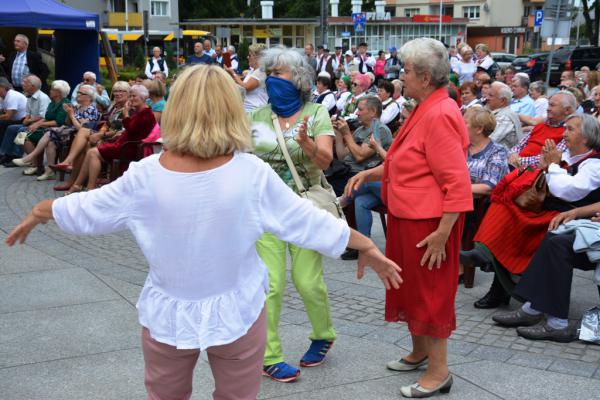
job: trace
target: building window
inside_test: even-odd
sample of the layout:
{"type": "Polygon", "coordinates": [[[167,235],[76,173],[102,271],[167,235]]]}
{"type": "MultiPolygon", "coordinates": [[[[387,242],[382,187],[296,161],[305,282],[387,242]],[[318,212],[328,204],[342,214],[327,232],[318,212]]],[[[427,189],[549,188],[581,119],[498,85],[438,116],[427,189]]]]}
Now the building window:
{"type": "Polygon", "coordinates": [[[480,6],[467,6],[463,7],[463,14],[464,18],[475,19],[479,19],[480,17],[480,6]]]}
{"type": "Polygon", "coordinates": [[[169,16],[169,1],[167,0],[152,0],[151,3],[151,10],[150,15],[153,16],[169,16]]]}
{"type": "Polygon", "coordinates": [[[409,18],[420,14],[420,9],[418,8],[406,8],[404,11],[404,15],[409,18]]]}

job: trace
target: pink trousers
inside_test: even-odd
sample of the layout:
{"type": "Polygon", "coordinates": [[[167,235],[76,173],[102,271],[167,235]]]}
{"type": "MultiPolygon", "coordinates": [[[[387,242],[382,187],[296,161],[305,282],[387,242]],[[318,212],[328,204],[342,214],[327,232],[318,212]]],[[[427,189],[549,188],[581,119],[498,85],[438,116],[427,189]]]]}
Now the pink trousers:
{"type": "MultiPolygon", "coordinates": [[[[229,344],[211,347],[206,350],[209,362],[215,383],[215,389],[212,396],[216,400],[255,400],[259,391],[262,377],[262,366],[265,348],[266,334],[266,323],[264,309],[246,335],[229,344]]],[[[142,346],[145,363],[145,384],[149,400],[187,400],[191,397],[192,389],[193,372],[200,353],[199,349],[179,350],[172,346],[158,342],[151,337],[147,328],[142,329],[142,346]]]]}

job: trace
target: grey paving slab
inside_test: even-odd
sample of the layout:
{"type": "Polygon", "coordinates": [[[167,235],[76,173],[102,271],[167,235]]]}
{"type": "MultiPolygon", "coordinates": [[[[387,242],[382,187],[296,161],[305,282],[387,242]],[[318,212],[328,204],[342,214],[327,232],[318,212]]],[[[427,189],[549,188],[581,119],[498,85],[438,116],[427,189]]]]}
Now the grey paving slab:
{"type": "Polygon", "coordinates": [[[38,250],[28,245],[19,245],[10,248],[4,245],[4,240],[7,235],[1,233],[0,238],[0,275],[15,273],[31,272],[38,271],[72,268],[72,264],[67,263],[56,258],[49,256],[45,253],[38,250]]]}
{"type": "MultiPolygon", "coordinates": [[[[320,367],[303,369],[301,378],[294,384],[285,385],[266,379],[262,386],[261,395],[266,398],[319,389],[346,384],[354,382],[394,375],[394,372],[386,370],[385,365],[389,358],[399,354],[402,350],[391,344],[375,342],[340,334],[325,363],[320,367]]],[[[309,344],[308,337],[310,328],[289,325],[280,329],[285,357],[288,362],[298,365],[299,360],[307,349],[309,344]]]]}
{"type": "Polygon", "coordinates": [[[477,362],[454,366],[452,369],[453,373],[464,379],[505,399],[537,400],[542,399],[555,400],[576,399],[596,399],[600,390],[600,381],[593,379],[545,371],[498,362],[486,361],[477,362]]]}
{"type": "MultiPolygon", "coordinates": [[[[311,400],[334,399],[388,400],[396,400],[401,399],[400,394],[400,386],[411,384],[415,378],[415,373],[402,376],[387,377],[370,380],[365,380],[352,383],[321,389],[315,389],[282,396],[278,395],[261,394],[260,399],[311,400]]],[[[449,394],[439,398],[446,400],[496,400],[500,398],[467,382],[457,378],[449,394]]]]}
{"type": "Polygon", "coordinates": [[[579,361],[574,360],[556,359],[548,369],[549,371],[558,372],[565,374],[576,375],[586,377],[592,377],[598,368],[598,363],[590,363],[579,361]]]}
{"type": "Polygon", "coordinates": [[[126,298],[137,298],[139,295],[143,286],[139,284],[129,282],[119,279],[113,277],[113,276],[102,274],[98,274],[97,278],[101,280],[113,290],[117,292],[120,295],[126,298]]]}
{"type": "Polygon", "coordinates": [[[118,298],[118,294],[112,290],[87,271],[79,268],[62,269],[62,270],[0,275],[0,313],[14,312],[41,309],[66,305],[103,301],[118,298]]]}
{"type": "Polygon", "coordinates": [[[143,379],[143,362],[141,349],[129,349],[131,350],[114,351],[86,356],[32,364],[9,368],[0,369],[0,397],[4,400],[58,400],[73,399],[104,400],[113,399],[144,400],[146,396],[143,379]]]}
{"type": "Polygon", "coordinates": [[[122,299],[71,306],[55,307],[41,310],[0,314],[0,368],[111,351],[139,347],[141,329],[137,321],[136,309],[122,299]]]}

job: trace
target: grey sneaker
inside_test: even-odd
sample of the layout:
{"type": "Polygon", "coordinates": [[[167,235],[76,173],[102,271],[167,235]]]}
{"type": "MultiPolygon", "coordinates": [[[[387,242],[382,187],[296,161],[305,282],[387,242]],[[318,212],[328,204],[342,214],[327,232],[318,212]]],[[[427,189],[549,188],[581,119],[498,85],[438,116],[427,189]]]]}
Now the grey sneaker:
{"type": "Polygon", "coordinates": [[[546,322],[540,322],[539,324],[528,327],[521,327],[517,328],[517,333],[524,338],[531,340],[546,340],[564,343],[568,343],[577,339],[575,331],[570,323],[565,329],[554,329],[547,325],[546,322]]]}
{"type": "Polygon", "coordinates": [[[535,325],[542,321],[544,314],[535,315],[531,315],[526,313],[520,308],[515,311],[509,313],[494,315],[491,319],[499,324],[508,327],[517,327],[521,326],[525,327],[535,325]]]}

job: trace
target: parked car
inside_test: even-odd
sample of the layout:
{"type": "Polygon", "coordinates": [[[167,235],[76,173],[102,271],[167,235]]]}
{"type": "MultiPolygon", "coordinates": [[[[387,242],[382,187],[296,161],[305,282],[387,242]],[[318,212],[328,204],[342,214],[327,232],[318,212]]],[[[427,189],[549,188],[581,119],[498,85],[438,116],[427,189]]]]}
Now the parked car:
{"type": "Polygon", "coordinates": [[[547,69],[547,59],[549,54],[547,51],[542,53],[537,53],[526,55],[519,56],[513,61],[512,65],[517,72],[522,72],[527,73],[531,80],[532,81],[545,80],[545,77],[547,69]]]}
{"type": "Polygon", "coordinates": [[[551,85],[556,85],[560,83],[560,76],[563,71],[568,70],[578,71],[582,66],[587,66],[591,69],[594,69],[600,61],[600,47],[595,47],[589,46],[583,47],[567,46],[559,48],[555,51],[550,69],[551,73],[550,80],[551,85]]]}
{"type": "Polygon", "coordinates": [[[517,56],[514,54],[504,53],[492,52],[490,54],[493,59],[498,65],[499,67],[504,68],[511,65],[514,60],[517,56]]]}

